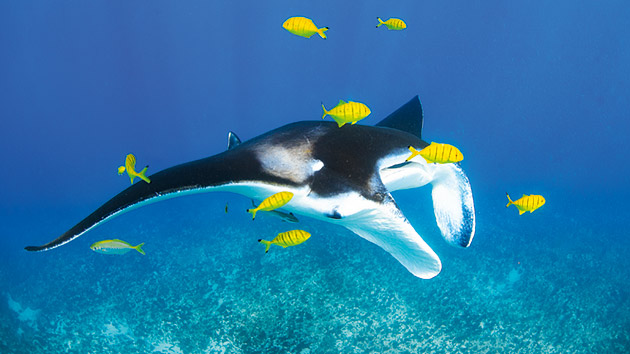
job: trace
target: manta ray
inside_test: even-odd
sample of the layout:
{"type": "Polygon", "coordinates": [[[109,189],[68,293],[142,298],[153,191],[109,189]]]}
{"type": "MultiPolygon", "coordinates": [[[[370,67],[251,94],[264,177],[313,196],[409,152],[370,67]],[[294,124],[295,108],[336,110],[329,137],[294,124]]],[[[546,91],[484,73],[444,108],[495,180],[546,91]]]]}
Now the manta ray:
{"type": "Polygon", "coordinates": [[[328,121],[302,121],[289,124],[243,142],[233,133],[229,133],[227,150],[216,155],[168,168],[150,176],[151,183],[141,182],[132,185],[115,196],[59,237],[43,245],[26,247],[26,251],[45,251],[64,245],[111,218],[141,206],[170,198],[211,191],[231,191],[259,201],[280,191],[291,191],[295,196],[284,208],[288,211],[342,226],[387,251],[414,275],[428,280],[441,272],[441,260],[416,231],[396,204],[391,192],[431,184],[434,213],[442,236],[449,244],[459,247],[469,247],[475,232],[475,216],[473,198],[469,181],[459,164],[430,164],[421,158],[405,161],[410,154],[408,147],[413,146],[419,150],[430,145],[422,139],[423,113],[419,98],[415,97],[374,126],[354,124],[339,128],[336,123],[328,121]]]}

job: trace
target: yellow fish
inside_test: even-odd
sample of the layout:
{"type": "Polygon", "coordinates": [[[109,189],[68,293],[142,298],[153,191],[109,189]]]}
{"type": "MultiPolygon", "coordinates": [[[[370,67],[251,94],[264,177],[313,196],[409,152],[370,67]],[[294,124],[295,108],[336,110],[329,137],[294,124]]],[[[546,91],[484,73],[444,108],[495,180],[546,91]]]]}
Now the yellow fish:
{"type": "Polygon", "coordinates": [[[313,22],[312,20],[305,17],[292,17],[283,22],[283,28],[292,33],[293,34],[307,38],[309,38],[316,33],[320,35],[323,39],[327,39],[325,32],[330,28],[328,27],[318,28],[313,22]]]}
{"type": "Polygon", "coordinates": [[[265,253],[267,253],[271,245],[272,244],[276,244],[284,248],[290,246],[294,246],[300,244],[304,242],[309,238],[310,238],[311,234],[305,231],[301,230],[292,230],[287,232],[279,233],[272,241],[268,241],[260,239],[257,241],[266,245],[265,253]]]}
{"type": "Polygon", "coordinates": [[[544,205],[546,201],[545,198],[540,195],[530,195],[528,196],[524,194],[521,198],[515,201],[512,201],[508,193],[506,193],[507,197],[509,201],[506,207],[508,207],[511,205],[515,205],[519,211],[519,215],[521,215],[527,211],[531,213],[535,210],[544,205]]]}
{"type": "Polygon", "coordinates": [[[340,128],[347,123],[355,124],[358,121],[368,116],[372,112],[365,104],[351,101],[347,102],[340,100],[337,106],[336,106],[329,111],[325,108],[324,104],[322,102],[322,107],[324,112],[322,118],[323,120],[326,115],[330,115],[337,123],[340,128]]]}
{"type": "Polygon", "coordinates": [[[119,175],[125,172],[125,169],[131,180],[131,184],[133,184],[134,178],[138,177],[150,184],[151,181],[145,174],[148,168],[148,164],[141,172],[136,172],[135,169],[136,160],[134,154],[127,154],[126,159],[125,166],[118,167],[118,173],[119,175]]]}
{"type": "Polygon", "coordinates": [[[135,250],[145,256],[145,252],[141,248],[144,244],[144,243],[134,246],[124,241],[117,239],[112,240],[105,240],[94,243],[90,247],[93,251],[104,254],[115,254],[120,255],[125,254],[131,250],[135,250]]]}
{"type": "Polygon", "coordinates": [[[284,192],[280,192],[272,195],[264,200],[255,208],[251,209],[247,209],[247,213],[248,212],[253,214],[253,219],[254,221],[257,211],[268,211],[282,207],[290,201],[294,195],[292,192],[284,192]]]}
{"type": "Polygon", "coordinates": [[[391,18],[386,21],[382,21],[380,17],[376,17],[379,22],[379,24],[375,27],[377,28],[381,26],[381,25],[385,25],[389,30],[402,30],[406,28],[406,24],[403,20],[395,18],[391,18]]]}
{"type": "Polygon", "coordinates": [[[430,145],[419,151],[409,145],[409,150],[411,151],[411,155],[405,161],[409,161],[416,156],[420,155],[429,163],[439,163],[441,164],[458,162],[463,160],[463,154],[455,147],[451,145],[447,144],[443,144],[432,142],[430,145]]]}

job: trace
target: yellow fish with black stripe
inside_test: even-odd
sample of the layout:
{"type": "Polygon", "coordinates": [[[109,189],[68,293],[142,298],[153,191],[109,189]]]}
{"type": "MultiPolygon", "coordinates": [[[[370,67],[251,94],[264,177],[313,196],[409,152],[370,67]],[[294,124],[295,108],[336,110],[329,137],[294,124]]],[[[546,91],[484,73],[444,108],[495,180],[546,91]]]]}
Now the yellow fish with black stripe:
{"type": "Polygon", "coordinates": [[[515,201],[512,201],[508,193],[506,193],[509,202],[507,203],[506,207],[509,207],[511,205],[515,205],[519,211],[519,215],[521,215],[527,211],[531,213],[535,210],[541,207],[546,202],[545,198],[540,195],[530,195],[528,196],[524,194],[521,198],[515,201]]]}
{"type": "Polygon", "coordinates": [[[391,18],[386,21],[382,21],[381,17],[376,17],[379,22],[379,24],[375,27],[378,28],[382,25],[384,25],[390,30],[403,30],[407,27],[406,23],[402,20],[397,18],[391,18]]]}
{"type": "Polygon", "coordinates": [[[454,146],[447,144],[438,143],[432,142],[430,145],[419,151],[412,146],[409,146],[409,150],[411,151],[411,155],[405,160],[408,161],[419,155],[423,157],[428,163],[438,163],[442,164],[459,162],[463,160],[463,154],[454,146]]]}
{"type": "Polygon", "coordinates": [[[328,111],[322,102],[322,108],[324,112],[322,118],[323,120],[329,114],[337,123],[340,128],[347,123],[355,124],[358,121],[368,116],[372,112],[365,104],[357,102],[350,101],[346,102],[342,100],[340,100],[337,106],[328,111]]]}
{"type": "Polygon", "coordinates": [[[135,172],[136,159],[133,154],[128,154],[126,157],[125,166],[118,167],[118,174],[121,175],[126,171],[131,180],[131,184],[133,184],[134,178],[138,177],[145,181],[145,182],[150,183],[150,179],[146,176],[146,172],[149,166],[145,166],[143,170],[139,172],[135,172]]]}
{"type": "Polygon", "coordinates": [[[309,238],[310,238],[311,234],[303,230],[292,230],[287,232],[279,233],[272,241],[268,241],[260,239],[257,241],[267,246],[264,253],[267,253],[271,245],[275,244],[284,248],[291,246],[295,246],[304,242],[309,238]]]}
{"type": "Polygon", "coordinates": [[[285,191],[274,194],[269,197],[265,199],[255,208],[251,209],[247,209],[247,213],[248,212],[253,214],[253,219],[254,221],[257,211],[268,211],[276,209],[282,207],[290,201],[294,195],[292,192],[285,191]]]}
{"type": "Polygon", "coordinates": [[[327,38],[325,32],[330,28],[326,27],[319,28],[315,25],[311,19],[304,17],[292,17],[283,22],[283,28],[293,34],[307,38],[309,38],[316,33],[322,38],[325,39],[327,38]]]}

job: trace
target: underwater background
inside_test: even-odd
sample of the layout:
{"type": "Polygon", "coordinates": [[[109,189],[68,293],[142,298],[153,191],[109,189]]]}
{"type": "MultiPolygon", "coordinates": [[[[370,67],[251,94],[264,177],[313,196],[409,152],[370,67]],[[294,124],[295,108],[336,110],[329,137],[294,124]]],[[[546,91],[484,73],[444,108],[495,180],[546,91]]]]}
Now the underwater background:
{"type": "Polygon", "coordinates": [[[630,352],[629,172],[630,52],[630,4],[626,1],[238,1],[26,1],[0,1],[0,157],[0,353],[610,353],[630,352]],[[268,214],[251,221],[249,199],[235,194],[211,193],[173,199],[128,212],[49,252],[27,253],[22,247],[42,244],[56,238],[129,184],[129,179],[115,172],[129,152],[136,155],[139,165],[150,164],[149,173],[226,150],[228,130],[246,140],[283,125],[300,120],[321,120],[321,103],[332,107],[341,99],[365,102],[373,112],[359,124],[373,125],[418,94],[424,109],[423,140],[452,143],[464,153],[463,167],[472,183],[478,228],[470,249],[455,249],[441,240],[433,213],[429,187],[395,192],[394,197],[410,222],[442,259],[443,272],[429,281],[416,278],[385,251],[341,227],[300,216],[298,227],[314,234],[305,244],[284,249],[273,246],[267,255],[258,241],[294,227],[268,214]],[[135,245],[144,241],[145,255],[106,256],[88,249],[93,242],[118,237],[135,245]],[[327,39],[297,37],[281,27],[291,16],[308,16],[320,27],[328,26],[327,39]],[[548,202],[537,211],[520,216],[514,207],[506,208],[506,194],[542,194],[548,202]],[[377,18],[401,17],[408,25],[402,32],[376,28],[377,18]]]}

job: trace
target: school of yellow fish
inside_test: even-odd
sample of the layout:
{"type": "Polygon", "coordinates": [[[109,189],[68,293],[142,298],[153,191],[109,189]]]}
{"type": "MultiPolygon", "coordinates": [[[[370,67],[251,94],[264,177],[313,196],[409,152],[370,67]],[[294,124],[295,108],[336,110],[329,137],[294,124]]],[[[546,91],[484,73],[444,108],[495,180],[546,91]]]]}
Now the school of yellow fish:
{"type": "MultiPolygon", "coordinates": [[[[448,144],[434,142],[420,150],[409,145],[411,155],[406,159],[407,163],[419,155],[428,163],[446,164],[451,163],[460,163],[463,159],[463,155],[457,147],[448,144]]],[[[337,123],[339,128],[348,123],[352,125],[370,115],[371,111],[369,107],[363,103],[351,101],[346,102],[341,99],[336,106],[328,111],[322,102],[323,113],[322,120],[328,115],[337,123]]],[[[274,212],[287,221],[294,222],[299,221],[291,213],[287,214],[276,210],[286,205],[294,196],[292,192],[284,191],[272,195],[263,200],[257,207],[245,210],[255,219],[257,211],[265,211],[274,212]]],[[[309,18],[296,16],[288,18],[281,26],[294,35],[309,38],[317,33],[321,38],[326,39],[326,32],[330,27],[319,27],[309,18]]],[[[124,254],[133,249],[144,255],[145,253],[141,248],[144,243],[134,246],[122,240],[115,239],[96,242],[89,247],[96,252],[107,254],[124,254]]],[[[266,245],[265,254],[273,243],[284,248],[300,244],[310,238],[311,234],[303,230],[292,230],[280,233],[271,241],[259,239],[258,242],[266,245]]],[[[519,216],[528,211],[531,213],[544,205],[546,201],[542,195],[524,195],[514,202],[506,192],[508,200],[506,207],[513,205],[519,210],[519,216]]],[[[135,172],[136,159],[133,154],[128,154],[125,161],[125,165],[118,167],[118,174],[122,175],[126,170],[132,185],[136,176],[147,183],[152,182],[146,175],[148,165],[139,172],[135,172]]],[[[391,18],[385,21],[377,16],[378,23],[376,29],[384,25],[389,30],[400,31],[406,29],[408,25],[400,18],[391,18]]],[[[225,212],[228,213],[228,206],[226,202],[225,212]]]]}

